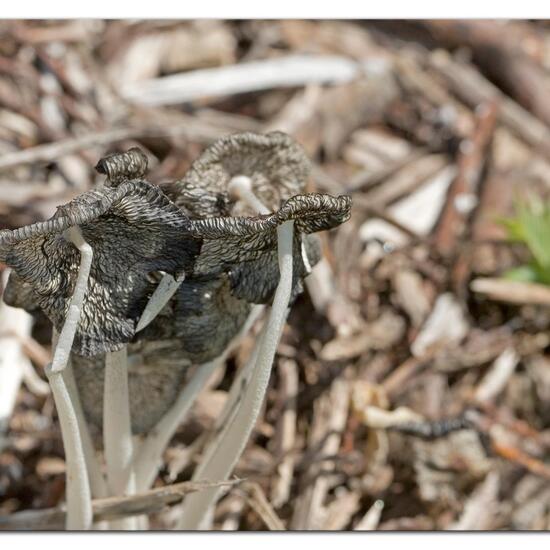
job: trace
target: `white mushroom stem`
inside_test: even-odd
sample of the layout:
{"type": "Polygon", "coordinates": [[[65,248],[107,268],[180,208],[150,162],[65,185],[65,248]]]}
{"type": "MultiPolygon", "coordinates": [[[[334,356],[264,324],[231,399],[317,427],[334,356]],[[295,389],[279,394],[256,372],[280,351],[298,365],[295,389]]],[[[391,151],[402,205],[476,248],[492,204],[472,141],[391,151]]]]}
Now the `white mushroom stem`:
{"type": "Polygon", "coordinates": [[[71,401],[75,411],[79,427],[90,486],[91,492],[93,498],[105,498],[109,496],[107,484],[100,465],[88,427],[82,407],[77,387],[71,362],[69,362],[63,374],[71,401]]]}
{"type": "Polygon", "coordinates": [[[221,356],[210,362],[198,366],[196,371],[179,396],[176,402],[149,433],[139,448],[139,453],[136,453],[134,469],[136,474],[136,486],[138,492],[149,489],[157,476],[163,452],[180,424],[184,422],[190,409],[201,391],[204,387],[214,371],[223,364],[228,356],[238,344],[242,338],[246,334],[263,310],[263,306],[254,306],[246,322],[239,333],[227,347],[221,356]]]}
{"type": "MultiPolygon", "coordinates": [[[[128,375],[127,347],[125,346],[121,351],[106,353],[103,411],[103,430],[105,459],[107,468],[107,476],[108,492],[113,496],[127,496],[136,493],[136,477],[134,467],[134,445],[132,437],[128,375]]],[[[137,331],[142,330],[154,319],[174,294],[184,278],[176,280],[169,274],[164,274],[160,282],[147,304],[137,325],[137,331]]],[[[147,517],[130,517],[111,523],[110,527],[114,529],[131,530],[146,528],[147,517]]],[[[98,491],[106,491],[101,473],[96,471],[96,465],[89,457],[88,469],[98,491]]],[[[87,450],[94,452],[90,440],[91,449],[87,450]]]]}
{"type": "MultiPolygon", "coordinates": [[[[244,390],[248,385],[256,364],[259,348],[260,347],[256,346],[247,361],[246,365],[240,370],[231,386],[228,397],[222,410],[214,425],[213,433],[210,439],[213,439],[223,427],[226,424],[231,422],[242,400],[244,390]]],[[[264,306],[254,306],[259,309],[258,317],[264,306]]]]}
{"type": "Polygon", "coordinates": [[[87,530],[91,528],[93,517],[91,503],[91,494],[83,448],[79,430],[79,425],[62,372],[53,372],[49,364],[46,371],[52,391],[60,423],[64,448],[66,464],[66,491],[67,509],[66,530],[87,530]]]}
{"type": "MultiPolygon", "coordinates": [[[[130,495],[135,493],[137,488],[136,460],[139,453],[142,485],[152,476],[156,474],[158,448],[152,449],[152,445],[163,444],[155,439],[156,433],[152,436],[153,440],[149,445],[141,445],[139,449],[135,449],[132,437],[128,375],[127,347],[120,351],[106,354],[104,397],[103,410],[103,428],[105,459],[107,466],[107,478],[111,495],[116,496],[130,495]],[[154,466],[150,465],[154,459],[154,466]]],[[[178,289],[185,278],[174,279],[170,274],[165,273],[147,304],[137,325],[136,332],[144,329],[158,314],[178,289]]],[[[113,528],[122,529],[138,529],[147,519],[134,517],[111,523],[113,528]]],[[[171,417],[167,417],[165,424],[169,424],[171,417]]],[[[161,455],[164,447],[160,451],[161,455]]]]}
{"type": "Polygon", "coordinates": [[[177,428],[185,419],[200,392],[216,368],[223,363],[218,358],[203,365],[199,365],[191,380],[186,385],[174,404],[151,431],[141,446],[135,463],[136,481],[137,491],[147,490],[155,480],[163,453],[177,428]]]}
{"type": "MultiPolygon", "coordinates": [[[[130,415],[128,381],[127,356],[127,348],[123,347],[120,351],[111,352],[106,354],[103,412],[103,431],[105,459],[107,468],[107,481],[111,496],[127,496],[135,493],[136,488],[135,475],[133,468],[133,446],[130,415]]],[[[113,527],[120,529],[133,529],[137,528],[136,518],[128,518],[113,523],[113,527]]]]}
{"type": "Polygon", "coordinates": [[[60,372],[64,369],[68,362],[77,327],[80,317],[83,303],[88,283],[89,276],[93,255],[92,249],[88,243],[86,243],[79,228],[76,226],[70,228],[66,231],[66,235],[79,250],[81,257],[81,261],[75,286],[63,327],[59,336],[55,350],[53,361],[50,367],[52,373],[60,372]]]}
{"type": "MultiPolygon", "coordinates": [[[[278,228],[278,250],[280,279],[275,294],[271,311],[258,342],[257,357],[249,383],[243,390],[242,399],[232,421],[224,425],[207,448],[201,462],[194,473],[193,480],[203,479],[220,481],[228,479],[235,465],[243,451],[258,417],[267,387],[275,353],[284,325],[292,288],[293,254],[293,221],[288,221],[278,228]]],[[[218,498],[219,489],[208,489],[185,498],[178,529],[201,529],[207,527],[211,515],[210,510],[218,498]]]]}
{"type": "Polygon", "coordinates": [[[143,330],[158,314],[174,294],[184,280],[184,276],[175,280],[170,274],[165,273],[146,306],[136,327],[136,332],[143,330]]]}
{"type": "MultiPolygon", "coordinates": [[[[103,434],[104,442],[104,453],[107,470],[107,483],[110,496],[128,496],[136,493],[135,475],[133,468],[133,445],[129,404],[126,347],[121,351],[106,354],[104,398],[103,434]]],[[[116,530],[137,530],[139,522],[138,517],[129,517],[116,521],[110,522],[109,528],[116,530]]]]}
{"type": "Polygon", "coordinates": [[[230,181],[228,187],[229,194],[232,194],[241,200],[245,202],[259,213],[263,215],[270,214],[270,210],[262,203],[254,193],[252,189],[252,180],[247,176],[239,175],[233,177],[230,181]]]}
{"type": "Polygon", "coordinates": [[[66,460],[67,512],[66,529],[71,530],[83,530],[91,528],[93,515],[92,510],[90,488],[79,423],[75,409],[63,375],[64,370],[68,362],[77,327],[88,282],[93,253],[91,248],[84,240],[78,227],[72,227],[67,232],[67,236],[77,247],[80,252],[81,260],[76,283],[64,324],[56,346],[53,361],[45,370],[51,387],[60,423],[66,460]]]}

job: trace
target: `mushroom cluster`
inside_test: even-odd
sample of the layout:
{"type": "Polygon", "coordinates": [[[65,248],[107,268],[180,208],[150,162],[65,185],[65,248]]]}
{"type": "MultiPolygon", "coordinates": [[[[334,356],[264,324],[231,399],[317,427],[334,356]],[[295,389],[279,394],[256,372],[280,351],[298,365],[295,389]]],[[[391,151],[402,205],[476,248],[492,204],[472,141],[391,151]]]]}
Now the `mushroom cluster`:
{"type": "Polygon", "coordinates": [[[68,232],[75,228],[93,252],[78,319],[70,347],[71,362],[80,399],[87,420],[100,427],[104,417],[103,400],[106,356],[127,348],[128,387],[131,429],[134,434],[148,433],[171,407],[194,370],[221,356],[245,325],[255,304],[271,305],[280,282],[278,244],[280,228],[291,225],[292,274],[291,301],[302,291],[302,282],[320,258],[320,246],[314,233],[345,223],[350,216],[351,198],[304,192],[310,166],[303,149],[286,134],[275,132],[264,135],[245,133],[222,138],[206,149],[180,181],[158,185],[146,182],[147,158],[138,148],[103,158],[95,168],[107,177],[104,186],[81,195],[59,208],[51,219],[12,231],[0,230],[0,259],[12,269],[3,299],[11,305],[32,311],[43,310],[58,332],[62,332],[79,282],[82,252],[68,232]]]}
{"type": "Polygon", "coordinates": [[[190,364],[202,364],[220,355],[245,322],[252,304],[269,304],[278,282],[276,228],[289,219],[295,220],[293,299],[302,289],[301,283],[321,257],[318,244],[312,233],[336,226],[349,216],[350,198],[303,193],[310,165],[301,148],[286,134],[275,132],[265,135],[247,133],[228,136],[215,142],[195,161],[182,181],[156,186],[144,180],[148,160],[138,148],[102,159],[95,168],[108,177],[104,188],[83,194],[59,209],[51,220],[1,235],[5,250],[3,260],[13,269],[3,298],[11,305],[31,311],[39,307],[61,331],[76,278],[79,261],[78,250],[64,236],[64,230],[77,224],[94,252],[89,282],[73,347],[73,364],[85,411],[93,424],[100,424],[104,353],[129,344],[129,374],[131,414],[135,434],[149,430],[169,407],[185,380],[185,371],[190,364]],[[159,271],[175,276],[185,273],[185,281],[151,324],[136,335],[136,325],[157,283],[159,271]],[[275,214],[258,216],[251,206],[232,191],[229,183],[236,177],[247,178],[255,195],[275,214]]]}

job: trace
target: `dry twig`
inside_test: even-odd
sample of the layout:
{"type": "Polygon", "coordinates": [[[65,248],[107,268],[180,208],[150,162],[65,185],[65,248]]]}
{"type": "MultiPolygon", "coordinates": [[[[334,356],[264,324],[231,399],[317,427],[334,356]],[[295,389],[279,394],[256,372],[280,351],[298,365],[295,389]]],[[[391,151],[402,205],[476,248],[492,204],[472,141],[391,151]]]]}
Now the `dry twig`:
{"type": "MultiPolygon", "coordinates": [[[[207,489],[223,487],[233,487],[239,484],[241,480],[236,481],[214,482],[184,482],[154,489],[136,495],[98,499],[92,501],[93,518],[95,522],[106,520],[113,520],[125,518],[132,516],[147,515],[160,512],[167,506],[173,506],[181,502],[186,495],[207,489]]],[[[21,512],[8,516],[0,517],[0,530],[18,530],[61,529],[64,524],[66,513],[64,507],[43,510],[21,512]]]]}

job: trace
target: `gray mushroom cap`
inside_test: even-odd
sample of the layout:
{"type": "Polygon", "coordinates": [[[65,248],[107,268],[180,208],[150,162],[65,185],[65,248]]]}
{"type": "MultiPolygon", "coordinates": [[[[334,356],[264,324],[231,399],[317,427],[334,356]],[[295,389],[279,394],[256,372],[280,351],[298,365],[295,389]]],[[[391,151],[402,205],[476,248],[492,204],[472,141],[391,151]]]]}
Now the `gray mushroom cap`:
{"type": "Polygon", "coordinates": [[[208,147],[193,164],[183,179],[163,187],[168,196],[190,216],[197,231],[205,240],[195,271],[200,277],[210,273],[229,273],[234,295],[251,303],[270,303],[278,281],[278,271],[276,226],[290,219],[295,219],[293,297],[301,291],[301,282],[321,257],[317,239],[307,234],[337,226],[349,217],[349,198],[312,194],[302,195],[310,172],[310,163],[302,147],[286,133],[274,132],[263,135],[248,132],[223,137],[208,147]],[[242,217],[257,216],[255,211],[243,201],[236,198],[230,191],[231,179],[240,176],[249,178],[251,190],[262,203],[277,214],[270,217],[242,217]]]}
{"type": "Polygon", "coordinates": [[[320,258],[320,247],[316,237],[308,232],[334,227],[349,217],[350,201],[348,197],[334,197],[313,194],[290,198],[276,214],[254,218],[212,218],[192,221],[192,230],[203,237],[201,253],[197,259],[193,273],[187,277],[174,296],[151,324],[136,336],[135,341],[150,340],[179,339],[181,357],[201,364],[220,355],[245,322],[250,309],[250,304],[270,304],[279,281],[277,246],[277,227],[286,221],[295,220],[296,231],[293,242],[293,283],[291,302],[301,292],[303,280],[320,258]]]}
{"type": "Polygon", "coordinates": [[[299,292],[301,281],[321,257],[318,243],[311,233],[334,228],[344,222],[350,217],[351,207],[351,199],[347,196],[334,197],[322,194],[308,194],[295,196],[283,202],[281,208],[273,214],[251,218],[233,217],[192,220],[192,230],[203,238],[201,252],[194,267],[194,275],[210,275],[224,272],[229,274],[235,296],[257,304],[270,303],[279,279],[277,252],[277,228],[287,221],[294,220],[294,240],[293,249],[294,271],[294,283],[293,296],[299,292]]]}
{"type": "MultiPolygon", "coordinates": [[[[136,324],[154,287],[149,277],[150,272],[163,271],[176,275],[192,271],[194,262],[200,250],[201,239],[190,233],[190,223],[187,217],[163,195],[159,188],[144,181],[136,180],[123,183],[119,187],[87,192],[59,208],[55,216],[44,222],[0,234],[2,259],[15,271],[12,287],[22,292],[10,292],[13,305],[21,301],[23,289],[27,292],[29,286],[38,306],[50,319],[58,331],[62,328],[74,287],[80,262],[79,250],[62,234],[66,228],[78,225],[85,239],[93,248],[93,259],[81,316],[75,337],[74,352],[83,355],[91,355],[119,349],[133,337],[136,324]]],[[[4,298],[10,300],[10,293],[4,298]]]]}
{"type": "Polygon", "coordinates": [[[303,149],[287,134],[280,132],[261,134],[246,132],[223,137],[207,147],[199,158],[195,160],[183,178],[167,186],[166,194],[192,218],[223,216],[248,216],[256,214],[247,204],[230,195],[229,186],[231,179],[237,176],[245,176],[249,178],[254,193],[266,207],[273,211],[277,209],[284,200],[303,192],[310,170],[310,163],[303,149]]]}
{"type": "Polygon", "coordinates": [[[97,172],[107,176],[107,184],[117,185],[124,181],[135,179],[142,179],[147,172],[148,164],[147,156],[138,148],[134,147],[124,153],[114,153],[100,159],[95,168],[97,172]]]}
{"type": "MultiPolygon", "coordinates": [[[[277,226],[294,219],[294,274],[293,297],[301,290],[301,282],[319,258],[319,247],[311,233],[335,227],[350,217],[351,198],[316,194],[298,195],[285,200],[274,214],[249,218],[224,216],[190,219],[184,214],[199,205],[186,195],[167,197],[160,188],[140,179],[130,179],[146,170],[146,157],[136,149],[126,153],[109,156],[99,162],[99,169],[109,176],[110,186],[81,195],[63,207],[50,220],[12,231],[0,231],[0,258],[13,268],[5,299],[9,302],[32,310],[33,299],[60,331],[63,324],[80,262],[79,251],[62,235],[66,228],[78,225],[94,252],[90,278],[73,350],[77,354],[90,356],[118,349],[133,340],[176,337],[186,340],[180,352],[195,361],[207,361],[212,353],[218,354],[244,322],[250,303],[270,303],[279,280],[277,253],[277,226]],[[155,286],[153,274],[161,271],[177,276],[185,271],[186,280],[167,307],[168,320],[163,315],[146,330],[135,337],[135,326],[155,286]],[[203,339],[209,328],[217,334],[208,343],[203,339]],[[174,329],[157,328],[167,321],[174,329]],[[202,299],[208,294],[214,298],[210,301],[202,299]]],[[[268,134],[265,148],[273,141],[284,145],[286,159],[301,155],[292,140],[283,134],[268,134]]],[[[210,205],[213,197],[208,178],[201,197],[210,205]]],[[[255,144],[252,150],[257,152],[258,136],[245,134],[249,142],[255,144]]],[[[293,192],[292,188],[283,186],[284,194],[293,192]]],[[[230,143],[244,138],[234,135],[230,143]]],[[[273,166],[283,160],[276,156],[273,166]]],[[[301,181],[303,174],[291,181],[301,181]]]]}
{"type": "Polygon", "coordinates": [[[250,304],[245,300],[236,297],[232,291],[228,276],[224,274],[214,279],[192,279],[184,281],[176,293],[151,324],[135,336],[135,341],[177,340],[180,357],[195,364],[201,364],[220,356],[245,323],[251,309],[250,304]]]}

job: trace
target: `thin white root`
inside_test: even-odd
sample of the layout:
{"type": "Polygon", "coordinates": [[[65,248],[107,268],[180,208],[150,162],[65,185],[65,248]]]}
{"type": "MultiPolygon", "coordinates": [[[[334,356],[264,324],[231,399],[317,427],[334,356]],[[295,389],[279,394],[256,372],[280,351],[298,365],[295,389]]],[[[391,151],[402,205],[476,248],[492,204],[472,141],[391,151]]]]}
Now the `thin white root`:
{"type": "MultiPolygon", "coordinates": [[[[219,481],[228,479],[248,440],[259,414],[264,398],[276,349],[285,323],[292,287],[293,255],[293,221],[288,221],[278,228],[278,250],[280,278],[269,317],[262,331],[257,350],[257,360],[249,384],[242,389],[242,401],[239,405],[232,421],[224,425],[207,448],[200,464],[194,473],[193,480],[206,479],[219,481]]],[[[206,518],[211,517],[210,510],[218,498],[219,490],[206,489],[203,493],[186,497],[183,505],[182,516],[176,528],[184,530],[203,529],[208,525],[206,518]]]]}
{"type": "MultiPolygon", "coordinates": [[[[63,372],[68,362],[77,327],[88,282],[93,253],[91,248],[84,240],[79,228],[73,227],[67,231],[67,235],[80,251],[81,260],[76,283],[70,303],[64,325],[56,345],[52,364],[47,366],[46,372],[52,391],[59,418],[66,460],[67,510],[66,529],[71,530],[83,530],[91,528],[93,518],[91,500],[91,494],[79,422],[76,411],[64,378],[63,372]]],[[[81,422],[85,421],[82,415],[81,422]]]]}
{"type": "Polygon", "coordinates": [[[185,278],[174,279],[170,274],[165,273],[146,306],[136,327],[136,332],[143,330],[158,314],[175,293],[185,278]]]}
{"type": "Polygon", "coordinates": [[[135,454],[134,468],[136,475],[136,484],[138,492],[149,489],[156,477],[164,450],[180,424],[184,422],[197,397],[215,370],[224,363],[227,358],[251,327],[263,310],[263,306],[254,306],[246,322],[239,333],[227,347],[221,356],[208,363],[198,366],[197,370],[174,404],[147,436],[135,454]]]}

